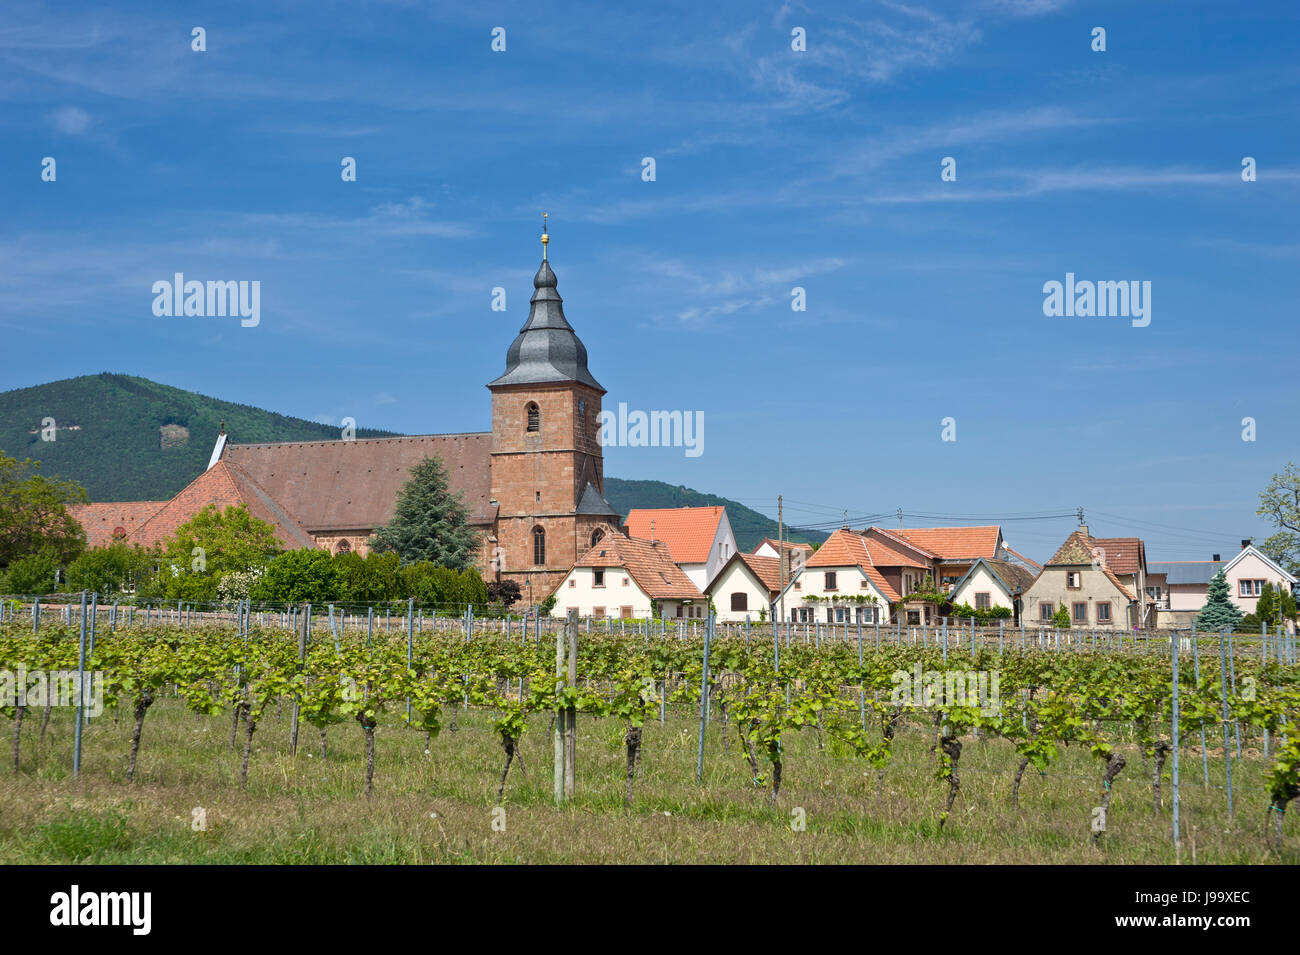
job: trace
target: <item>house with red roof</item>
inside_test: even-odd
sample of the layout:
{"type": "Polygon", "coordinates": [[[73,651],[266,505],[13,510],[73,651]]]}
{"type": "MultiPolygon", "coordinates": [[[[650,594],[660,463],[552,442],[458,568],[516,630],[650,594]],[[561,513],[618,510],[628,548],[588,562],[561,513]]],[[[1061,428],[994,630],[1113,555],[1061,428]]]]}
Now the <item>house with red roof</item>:
{"type": "Polygon", "coordinates": [[[891,607],[903,601],[901,595],[876,565],[875,559],[885,553],[878,545],[869,547],[867,536],[845,528],[836,531],[812,554],[778,596],[778,612],[784,620],[803,622],[824,620],[835,623],[855,622],[886,623],[891,620],[891,607]]]}
{"type": "Polygon", "coordinates": [[[769,619],[769,608],[779,595],[781,588],[781,561],[775,556],[762,556],[737,552],[723,567],[704,592],[714,606],[718,620],[730,622],[756,621],[769,619]]]}
{"type": "Polygon", "coordinates": [[[1050,626],[1054,614],[1063,607],[1070,613],[1071,625],[1076,628],[1131,629],[1139,627],[1142,621],[1142,605],[1137,595],[1108,564],[1110,556],[1090,534],[1088,526],[1082,525],[1069,536],[1023,595],[1021,620],[1030,625],[1050,626]]]}
{"type": "Polygon", "coordinates": [[[707,599],[679,566],[665,541],[652,542],[626,536],[616,531],[606,535],[584,553],[551,592],[557,598],[553,614],[562,617],[573,609],[583,617],[637,619],[653,617],[702,619],[707,616],[707,599]]]}
{"type": "Polygon", "coordinates": [[[699,591],[703,592],[737,550],[735,539],[725,508],[721,506],[693,507],[631,510],[624,524],[630,537],[654,543],[662,542],[667,545],[678,565],[699,591]]]}

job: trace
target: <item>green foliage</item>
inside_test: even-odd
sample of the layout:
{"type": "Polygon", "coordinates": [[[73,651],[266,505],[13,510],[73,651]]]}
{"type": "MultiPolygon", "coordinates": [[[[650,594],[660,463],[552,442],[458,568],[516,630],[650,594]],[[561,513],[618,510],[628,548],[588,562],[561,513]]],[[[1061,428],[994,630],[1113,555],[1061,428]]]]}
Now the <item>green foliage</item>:
{"type": "Polygon", "coordinates": [[[56,575],[60,562],[55,554],[47,549],[18,559],[12,562],[0,581],[6,594],[41,595],[50,593],[58,589],[56,583],[56,575]]]}
{"type": "Polygon", "coordinates": [[[271,560],[263,574],[250,589],[249,597],[254,600],[284,603],[298,603],[309,602],[318,604],[340,599],[340,576],[335,559],[329,552],[318,549],[301,549],[283,553],[271,560]]]}
{"type": "Polygon", "coordinates": [[[68,513],[68,505],[88,501],[85,491],[73,482],[46,477],[39,473],[40,463],[30,460],[19,461],[0,451],[0,568],[6,567],[16,559],[47,549],[61,565],[74,559],[85,549],[85,536],[80,526],[68,513]]]}
{"type": "MultiPolygon", "coordinates": [[[[0,449],[42,461],[46,473],[56,473],[81,483],[94,501],[169,499],[205,469],[223,420],[232,441],[244,443],[338,439],[341,432],[335,427],[212,398],[137,377],[105,373],[58,381],[0,394],[0,449]],[[39,427],[43,417],[54,417],[58,428],[56,441],[40,441],[39,427]],[[164,425],[175,439],[162,441],[164,425]]],[[[384,436],[392,432],[357,429],[357,438],[384,436]]]]}
{"type": "Polygon", "coordinates": [[[430,457],[411,468],[410,476],[399,492],[392,521],[385,527],[375,528],[370,545],[381,553],[392,552],[398,554],[403,562],[430,561],[441,566],[459,569],[470,566],[479,543],[479,533],[468,525],[468,512],[459,495],[449,492],[446,470],[440,458],[430,457]]]}
{"type": "Polygon", "coordinates": [[[1058,629],[1070,629],[1072,624],[1072,620],[1069,608],[1063,604],[1054,614],[1052,620],[1053,626],[1058,629]]]}
{"type": "Polygon", "coordinates": [[[1255,611],[1244,616],[1238,625],[1238,629],[1247,632],[1258,632],[1261,626],[1265,624],[1271,632],[1279,625],[1295,619],[1297,614],[1296,602],[1293,594],[1286,587],[1279,587],[1275,590],[1270,582],[1266,581],[1257,602],[1255,611]]]}
{"type": "Polygon", "coordinates": [[[118,541],[106,547],[87,550],[67,567],[66,582],[70,591],[86,590],[103,596],[117,594],[134,586],[136,582],[148,573],[152,562],[151,556],[141,548],[118,541]]]}
{"type": "Polygon", "coordinates": [[[232,505],[223,512],[214,505],[208,505],[179,527],[174,535],[163,545],[160,557],[161,570],[140,591],[141,596],[191,600],[214,600],[220,580],[226,573],[261,568],[280,550],[272,525],[251,515],[245,505],[232,505]]]}
{"type": "Polygon", "coordinates": [[[372,552],[363,557],[354,552],[335,556],[335,565],[339,578],[339,600],[363,603],[374,603],[397,598],[401,589],[400,584],[401,562],[397,554],[383,554],[372,552]]]}
{"type": "Polygon", "coordinates": [[[1197,617],[1197,627],[1202,630],[1212,632],[1226,629],[1233,630],[1241,623],[1242,613],[1230,599],[1229,588],[1224,570],[1220,569],[1210,581],[1207,593],[1207,601],[1197,617]]]}
{"type": "Polygon", "coordinates": [[[968,604],[954,605],[951,609],[951,616],[958,621],[967,622],[972,618],[981,625],[1000,619],[1010,619],[1013,615],[1011,608],[1004,606],[995,606],[985,609],[975,608],[968,604]]]}
{"type": "Polygon", "coordinates": [[[1257,514],[1267,518],[1277,528],[1277,532],[1266,539],[1260,547],[1261,551],[1276,561],[1294,575],[1300,574],[1300,471],[1294,463],[1289,463],[1282,472],[1274,474],[1264,491],[1260,492],[1257,514]]]}
{"type": "Polygon", "coordinates": [[[538,609],[539,615],[543,617],[550,616],[557,602],[557,595],[551,594],[542,601],[538,609]]]}

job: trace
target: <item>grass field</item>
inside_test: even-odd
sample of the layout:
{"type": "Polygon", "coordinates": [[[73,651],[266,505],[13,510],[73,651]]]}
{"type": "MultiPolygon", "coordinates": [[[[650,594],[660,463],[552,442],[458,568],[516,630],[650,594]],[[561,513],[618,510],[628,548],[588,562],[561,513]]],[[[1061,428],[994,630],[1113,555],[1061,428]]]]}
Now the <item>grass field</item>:
{"type": "MultiPolygon", "coordinates": [[[[71,778],[73,716],[56,709],[42,745],[38,712],[23,724],[20,774],[7,767],[0,779],[0,857],[8,863],[969,863],[1173,863],[1169,778],[1162,783],[1163,808],[1154,812],[1151,780],[1136,746],[1119,746],[1129,764],[1118,778],[1100,849],[1091,847],[1091,816],[1100,794],[1100,763],[1077,745],[1066,749],[1045,778],[1029,769],[1015,810],[1009,797],[1017,757],[1008,742],[966,739],[960,764],[961,790],[945,828],[937,823],[947,785],[935,779],[930,733],[916,722],[900,733],[879,799],[875,769],[828,743],[822,751],[815,730],[787,734],[784,784],[776,807],[751,784],[733,738],[727,742],[720,722],[709,725],[703,786],[694,782],[698,723],[683,713],[646,725],[644,753],[631,807],[624,807],[626,760],[621,723],[579,717],[577,797],[562,811],[552,805],[550,741],[546,719],[536,715],[522,741],[526,778],[513,766],[502,801],[495,798],[505,756],[484,712],[460,713],[456,732],[445,729],[425,755],[423,735],[389,720],[378,729],[374,795],[364,797],[363,734],[355,724],[331,726],[323,759],[317,730],[304,725],[297,758],[288,756],[289,708],[271,709],[256,732],[247,791],[238,788],[241,752],[229,749],[230,717],[197,717],[176,700],[162,699],[146,717],[136,781],[124,780],[133,721],[107,712],[86,729],[81,778],[71,778]],[[194,831],[194,809],[206,810],[206,831],[194,831]],[[795,809],[803,809],[807,830],[794,831],[795,809]],[[504,808],[504,831],[494,830],[494,808],[504,808]]],[[[1264,847],[1264,761],[1251,749],[1234,769],[1236,821],[1228,824],[1220,754],[1211,746],[1211,788],[1202,785],[1200,752],[1184,750],[1182,761],[1182,863],[1296,863],[1299,838],[1288,822],[1289,844],[1279,858],[1264,847]]]]}

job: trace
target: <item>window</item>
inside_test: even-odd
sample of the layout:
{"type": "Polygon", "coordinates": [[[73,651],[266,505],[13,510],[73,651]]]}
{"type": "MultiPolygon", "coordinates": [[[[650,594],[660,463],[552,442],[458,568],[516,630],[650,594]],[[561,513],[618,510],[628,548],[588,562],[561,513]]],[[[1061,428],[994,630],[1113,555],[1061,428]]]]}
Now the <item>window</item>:
{"type": "Polygon", "coordinates": [[[1040,605],[1040,620],[1046,622],[1050,622],[1055,612],[1054,604],[1050,602],[1042,602],[1040,605]]]}
{"type": "Polygon", "coordinates": [[[540,410],[538,405],[534,402],[529,402],[526,407],[527,425],[526,430],[530,433],[536,433],[540,431],[540,410]]]}
{"type": "Polygon", "coordinates": [[[591,534],[591,546],[593,547],[597,545],[604,535],[603,530],[597,529],[591,534]]]}
{"type": "Polygon", "coordinates": [[[620,614],[622,619],[632,619],[633,609],[631,606],[622,606],[620,609],[620,614]]]}
{"type": "Polygon", "coordinates": [[[1081,589],[1081,574],[1078,572],[1067,572],[1067,589],[1081,589]]]}
{"type": "Polygon", "coordinates": [[[907,613],[907,621],[908,625],[920,625],[921,621],[920,612],[915,610],[909,610],[907,613]]]}
{"type": "Polygon", "coordinates": [[[827,591],[833,591],[837,589],[837,576],[836,572],[825,572],[825,582],[824,589],[827,591]]]}
{"type": "Polygon", "coordinates": [[[801,581],[797,580],[794,583],[794,590],[798,591],[801,590],[801,581]]]}
{"type": "Polygon", "coordinates": [[[592,616],[596,618],[604,618],[606,615],[606,608],[602,606],[593,607],[592,616]]]}
{"type": "Polygon", "coordinates": [[[597,569],[593,571],[593,587],[603,588],[605,585],[605,573],[604,569],[597,569]]]}
{"type": "Polygon", "coordinates": [[[1239,581],[1239,596],[1244,597],[1257,597],[1262,595],[1262,591],[1265,581],[1262,579],[1251,580],[1243,579],[1239,581]]]}
{"type": "Polygon", "coordinates": [[[1088,619],[1088,604],[1085,602],[1074,602],[1072,605],[1072,618],[1075,624],[1086,623],[1088,619]]]}
{"type": "Polygon", "coordinates": [[[571,589],[572,588],[576,586],[576,582],[574,579],[570,578],[568,585],[571,589]]]}
{"type": "Polygon", "coordinates": [[[812,621],[812,612],[811,608],[796,608],[791,611],[791,618],[792,622],[798,622],[807,623],[812,621]]]}
{"type": "Polygon", "coordinates": [[[347,539],[344,539],[339,541],[336,547],[336,554],[345,554],[350,553],[352,549],[350,543],[347,539]]]}
{"type": "Polygon", "coordinates": [[[1099,602],[1096,606],[1097,623],[1101,624],[1111,623],[1111,606],[1110,602],[1099,602]]]}
{"type": "MultiPolygon", "coordinates": [[[[676,612],[675,616],[678,618],[683,618],[683,610],[680,604],[676,606],[676,612]]],[[[1172,676],[1171,681],[1172,683],[1172,676]]]]}
{"type": "Polygon", "coordinates": [[[533,533],[534,557],[534,565],[540,566],[544,566],[546,562],[545,531],[539,526],[534,528],[533,533]]]}
{"type": "Polygon", "coordinates": [[[625,576],[622,580],[622,585],[626,587],[627,586],[629,586],[629,578],[625,576]]]}
{"type": "Polygon", "coordinates": [[[1148,598],[1158,602],[1162,599],[1162,589],[1159,585],[1153,587],[1147,587],[1146,591],[1148,598]]]}
{"type": "Polygon", "coordinates": [[[977,592],[975,595],[975,609],[980,610],[987,610],[991,608],[991,595],[987,592],[981,593],[977,592]]]}
{"type": "Polygon", "coordinates": [[[864,577],[860,581],[860,589],[870,589],[870,583],[868,579],[864,577]]]}
{"type": "Polygon", "coordinates": [[[731,611],[736,612],[744,612],[748,610],[747,603],[747,594],[743,592],[733,592],[731,595],[731,611]]]}
{"type": "Polygon", "coordinates": [[[857,621],[863,623],[874,624],[876,621],[877,608],[873,607],[857,607],[856,610],[857,621]]]}

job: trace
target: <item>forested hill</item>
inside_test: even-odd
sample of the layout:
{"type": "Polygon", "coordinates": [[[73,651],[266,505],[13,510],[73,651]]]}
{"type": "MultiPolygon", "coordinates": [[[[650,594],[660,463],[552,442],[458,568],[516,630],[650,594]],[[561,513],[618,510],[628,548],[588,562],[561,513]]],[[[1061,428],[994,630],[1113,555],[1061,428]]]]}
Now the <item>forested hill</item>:
{"type": "MultiPolygon", "coordinates": [[[[223,420],[232,439],[240,443],[339,439],[337,427],[226,401],[128,375],[101,373],[0,393],[0,450],[15,458],[40,460],[42,474],[73,480],[85,487],[92,501],[165,500],[172,497],[205,469],[223,420]],[[53,419],[55,441],[42,440],[44,419],[53,419]]],[[[725,505],[740,549],[750,551],[765,537],[777,537],[777,522],[762,514],[726,498],[660,482],[606,478],[606,497],[623,517],[634,507],[646,508],[725,505]]],[[[827,537],[823,532],[787,529],[788,539],[820,542],[827,537]]],[[[357,437],[388,436],[394,432],[358,428],[357,437]]]]}
{"type": "MultiPolygon", "coordinates": [[[[305,440],[338,439],[339,428],[202,395],[134,376],[100,373],[0,393],[0,450],[13,457],[40,460],[42,474],[72,479],[84,486],[93,501],[169,499],[206,468],[222,422],[240,443],[305,440]],[[53,418],[55,441],[42,440],[43,420],[53,418]]],[[[384,436],[393,432],[357,429],[358,437],[384,436]]]]}

